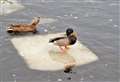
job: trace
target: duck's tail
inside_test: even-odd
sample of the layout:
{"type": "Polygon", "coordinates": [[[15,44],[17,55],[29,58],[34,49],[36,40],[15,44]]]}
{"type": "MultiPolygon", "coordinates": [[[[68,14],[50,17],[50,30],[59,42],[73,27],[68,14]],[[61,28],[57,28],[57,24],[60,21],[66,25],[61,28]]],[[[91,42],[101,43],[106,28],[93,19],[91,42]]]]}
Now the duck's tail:
{"type": "Polygon", "coordinates": [[[51,39],[50,38],[49,43],[53,43],[55,40],[56,39],[51,39]]]}

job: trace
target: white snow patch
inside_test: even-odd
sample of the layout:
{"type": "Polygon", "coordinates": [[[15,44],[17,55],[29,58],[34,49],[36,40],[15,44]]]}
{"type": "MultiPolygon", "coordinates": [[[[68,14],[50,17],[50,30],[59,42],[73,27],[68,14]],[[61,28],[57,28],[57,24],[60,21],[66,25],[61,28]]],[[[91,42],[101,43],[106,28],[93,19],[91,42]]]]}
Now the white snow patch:
{"type": "Polygon", "coordinates": [[[89,14],[87,13],[86,12],[85,17],[89,17],[89,14]]]}
{"type": "Polygon", "coordinates": [[[5,2],[3,5],[3,2],[0,2],[0,15],[3,15],[8,14],[13,12],[24,8],[24,6],[18,3],[17,0],[9,0],[13,3],[12,4],[5,2]]]}
{"type": "Polygon", "coordinates": [[[11,41],[19,53],[19,55],[21,55],[26,62],[29,68],[39,70],[46,70],[53,71],[58,70],[65,69],[65,66],[68,65],[75,64],[76,66],[80,66],[85,64],[89,64],[88,63],[96,61],[98,58],[95,54],[82,44],[78,41],[77,42],[75,45],[69,47],[71,48],[66,52],[68,53],[61,53],[61,51],[58,46],[52,45],[54,44],[49,43],[49,39],[59,36],[63,36],[64,33],[58,33],[56,34],[40,35],[27,36],[23,37],[18,37],[11,39],[11,41]]]}
{"type": "Polygon", "coordinates": [[[16,74],[12,74],[13,77],[16,77],[16,74]]]}
{"type": "Polygon", "coordinates": [[[58,20],[56,19],[44,17],[41,17],[40,20],[40,24],[51,23],[56,22],[58,20]]]}
{"type": "Polygon", "coordinates": [[[75,15],[74,19],[78,19],[77,15],[76,17],[75,15]]]}
{"type": "Polygon", "coordinates": [[[114,25],[114,27],[118,27],[118,25],[114,25]]]}
{"type": "Polygon", "coordinates": [[[114,21],[112,20],[114,19],[109,19],[110,22],[114,21]]]}
{"type": "Polygon", "coordinates": [[[64,80],[61,79],[56,80],[60,82],[64,80]]]}
{"type": "Polygon", "coordinates": [[[73,16],[73,14],[70,14],[70,16],[73,16]]]}
{"type": "Polygon", "coordinates": [[[48,32],[48,30],[46,29],[44,29],[44,32],[48,32]]]}
{"type": "Polygon", "coordinates": [[[69,16],[67,14],[63,16],[69,16]]]}

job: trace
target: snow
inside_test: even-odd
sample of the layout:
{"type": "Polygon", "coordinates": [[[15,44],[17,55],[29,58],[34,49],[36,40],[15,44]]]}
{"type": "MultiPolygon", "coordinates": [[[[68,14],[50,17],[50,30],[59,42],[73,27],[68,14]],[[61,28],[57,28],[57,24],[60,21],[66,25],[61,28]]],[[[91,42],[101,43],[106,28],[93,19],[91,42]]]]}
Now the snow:
{"type": "Polygon", "coordinates": [[[48,32],[48,30],[46,29],[44,29],[44,32],[48,32]]]}
{"type": "Polygon", "coordinates": [[[75,15],[74,19],[78,19],[77,15],[76,17],[75,15]]]}
{"type": "Polygon", "coordinates": [[[66,52],[68,53],[61,53],[61,49],[60,51],[59,47],[49,43],[49,39],[54,38],[52,37],[63,36],[64,33],[57,33],[55,34],[40,35],[28,36],[24,37],[20,37],[12,38],[11,40],[14,46],[19,53],[20,56],[23,57],[26,62],[26,63],[30,69],[43,70],[47,70],[51,71],[65,69],[66,65],[69,66],[69,65],[71,66],[72,65],[79,66],[90,63],[90,62],[94,62],[94,61],[98,60],[98,58],[95,54],[82,44],[81,44],[79,40],[75,45],[71,46],[71,48],[66,52]]]}
{"type": "Polygon", "coordinates": [[[56,80],[60,82],[63,80],[61,79],[56,80]]]}
{"type": "Polygon", "coordinates": [[[3,2],[0,3],[0,7],[1,5],[0,10],[0,15],[10,14],[11,13],[24,8],[24,6],[20,4],[15,0],[11,0],[11,2],[14,2],[12,4],[8,3],[7,2],[3,4],[3,2]]]}
{"type": "Polygon", "coordinates": [[[114,21],[112,20],[114,19],[109,19],[110,22],[114,21]]]}

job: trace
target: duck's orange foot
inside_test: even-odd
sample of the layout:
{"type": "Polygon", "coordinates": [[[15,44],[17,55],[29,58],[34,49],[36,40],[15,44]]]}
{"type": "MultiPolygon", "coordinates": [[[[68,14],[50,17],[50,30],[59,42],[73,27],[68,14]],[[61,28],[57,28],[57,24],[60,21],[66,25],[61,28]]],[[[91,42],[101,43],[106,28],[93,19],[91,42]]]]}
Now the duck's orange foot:
{"type": "Polygon", "coordinates": [[[71,49],[67,46],[65,46],[65,49],[71,49]]]}
{"type": "Polygon", "coordinates": [[[68,51],[64,48],[59,46],[60,49],[62,54],[66,53],[68,51]]]}

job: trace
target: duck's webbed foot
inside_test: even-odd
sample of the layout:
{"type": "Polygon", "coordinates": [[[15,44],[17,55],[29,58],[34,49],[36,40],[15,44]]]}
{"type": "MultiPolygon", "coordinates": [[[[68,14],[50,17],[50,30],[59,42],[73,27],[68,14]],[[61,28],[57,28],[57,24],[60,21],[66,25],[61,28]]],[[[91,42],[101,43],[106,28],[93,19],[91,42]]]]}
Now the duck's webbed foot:
{"type": "Polygon", "coordinates": [[[66,49],[61,46],[59,46],[59,47],[63,54],[64,53],[66,52],[66,49]]]}
{"type": "Polygon", "coordinates": [[[37,34],[35,33],[39,32],[35,29],[33,32],[33,34],[37,34]]]}
{"type": "Polygon", "coordinates": [[[65,46],[65,49],[71,49],[67,46],[65,46]]]}

